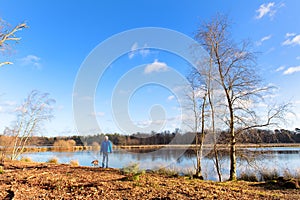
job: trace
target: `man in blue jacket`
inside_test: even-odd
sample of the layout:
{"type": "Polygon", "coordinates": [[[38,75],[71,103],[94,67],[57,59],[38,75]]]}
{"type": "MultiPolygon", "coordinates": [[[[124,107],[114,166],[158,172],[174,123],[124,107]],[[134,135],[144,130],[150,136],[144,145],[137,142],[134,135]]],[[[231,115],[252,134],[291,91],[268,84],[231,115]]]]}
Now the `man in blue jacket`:
{"type": "Polygon", "coordinates": [[[107,135],[106,137],[105,135],[104,140],[101,144],[101,147],[100,154],[103,153],[103,158],[102,165],[103,169],[105,165],[107,169],[108,167],[108,153],[112,153],[112,143],[109,139],[107,135]]]}

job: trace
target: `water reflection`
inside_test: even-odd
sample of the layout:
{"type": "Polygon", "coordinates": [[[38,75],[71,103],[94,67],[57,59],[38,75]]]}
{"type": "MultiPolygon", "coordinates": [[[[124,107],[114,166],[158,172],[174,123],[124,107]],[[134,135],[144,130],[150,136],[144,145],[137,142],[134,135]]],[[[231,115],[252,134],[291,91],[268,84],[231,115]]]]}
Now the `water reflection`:
{"type": "MultiPolygon", "coordinates": [[[[121,168],[131,163],[140,163],[140,167],[144,169],[152,169],[160,167],[169,167],[177,170],[186,172],[194,168],[196,159],[195,151],[191,150],[183,151],[182,149],[170,148],[164,148],[159,151],[155,151],[147,149],[139,150],[125,150],[119,149],[109,156],[109,166],[115,168],[121,168]]],[[[284,170],[295,171],[300,170],[300,148],[266,148],[258,150],[258,148],[249,148],[239,149],[237,152],[237,173],[245,172],[257,171],[258,168],[272,170],[276,168],[278,171],[283,173],[284,170]]],[[[57,157],[60,163],[68,163],[72,160],[78,160],[79,164],[83,166],[91,166],[91,161],[95,159],[102,160],[98,151],[78,151],[74,152],[43,152],[27,153],[22,156],[30,157],[33,161],[44,162],[53,157],[57,157]]],[[[214,170],[214,164],[212,158],[212,153],[209,149],[205,149],[203,155],[205,155],[202,162],[203,173],[206,179],[217,180],[216,174],[214,170]]],[[[227,150],[221,150],[220,155],[222,168],[222,172],[224,179],[229,175],[229,158],[227,150]]]]}

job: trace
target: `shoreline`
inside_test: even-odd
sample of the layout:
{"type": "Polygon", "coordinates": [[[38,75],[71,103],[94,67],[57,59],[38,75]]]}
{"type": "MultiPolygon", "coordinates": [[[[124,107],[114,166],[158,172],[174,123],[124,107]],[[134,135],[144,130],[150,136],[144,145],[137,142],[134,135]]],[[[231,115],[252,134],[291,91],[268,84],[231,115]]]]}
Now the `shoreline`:
{"type": "MultiPolygon", "coordinates": [[[[165,145],[119,145],[115,148],[126,149],[147,149],[166,148],[186,148],[191,149],[196,148],[196,145],[188,145],[172,144],[169,144],[165,145]]],[[[241,148],[239,149],[246,148],[262,148],[281,147],[300,147],[300,143],[265,143],[261,144],[236,144],[236,148],[241,148]]],[[[223,148],[228,148],[231,146],[227,144],[218,144],[217,147],[222,149],[223,148]]],[[[214,145],[212,144],[204,144],[203,147],[206,148],[213,148],[214,145]]]]}
{"type": "MultiPolygon", "coordinates": [[[[154,149],[152,150],[164,148],[169,149],[183,149],[192,150],[196,148],[195,144],[188,145],[184,144],[167,144],[165,145],[113,145],[113,148],[117,150],[119,149],[123,149],[142,150],[149,150],[154,149]]],[[[28,146],[24,148],[24,152],[36,152],[57,151],[79,151],[100,150],[100,147],[96,148],[92,146],[75,146],[66,148],[62,147],[52,146],[28,146]]],[[[253,148],[266,148],[287,147],[300,147],[300,143],[264,143],[262,144],[236,144],[236,148],[238,149],[253,148]]],[[[220,150],[229,148],[231,146],[227,144],[218,144],[217,146],[220,150]]],[[[213,148],[213,144],[204,144],[202,149],[209,149],[213,148]]]]}

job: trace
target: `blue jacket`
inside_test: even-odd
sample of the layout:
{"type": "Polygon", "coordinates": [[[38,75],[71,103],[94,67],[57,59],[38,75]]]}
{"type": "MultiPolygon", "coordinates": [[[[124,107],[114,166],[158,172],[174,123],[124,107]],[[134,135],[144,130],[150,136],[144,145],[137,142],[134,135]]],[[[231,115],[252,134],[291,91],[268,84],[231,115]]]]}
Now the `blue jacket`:
{"type": "Polygon", "coordinates": [[[107,140],[109,141],[103,141],[101,144],[101,151],[99,152],[104,152],[111,153],[112,151],[112,145],[111,141],[107,140]]]}

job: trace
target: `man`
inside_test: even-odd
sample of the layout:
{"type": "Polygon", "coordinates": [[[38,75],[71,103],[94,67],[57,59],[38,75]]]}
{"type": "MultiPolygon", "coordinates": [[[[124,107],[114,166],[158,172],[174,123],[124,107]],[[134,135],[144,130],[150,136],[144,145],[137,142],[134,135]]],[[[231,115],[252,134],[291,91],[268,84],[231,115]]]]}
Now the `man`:
{"type": "Polygon", "coordinates": [[[101,147],[100,154],[103,153],[103,158],[102,165],[103,169],[105,165],[107,169],[108,167],[108,153],[112,153],[112,144],[107,135],[106,137],[105,135],[104,140],[101,144],[101,147]]]}

